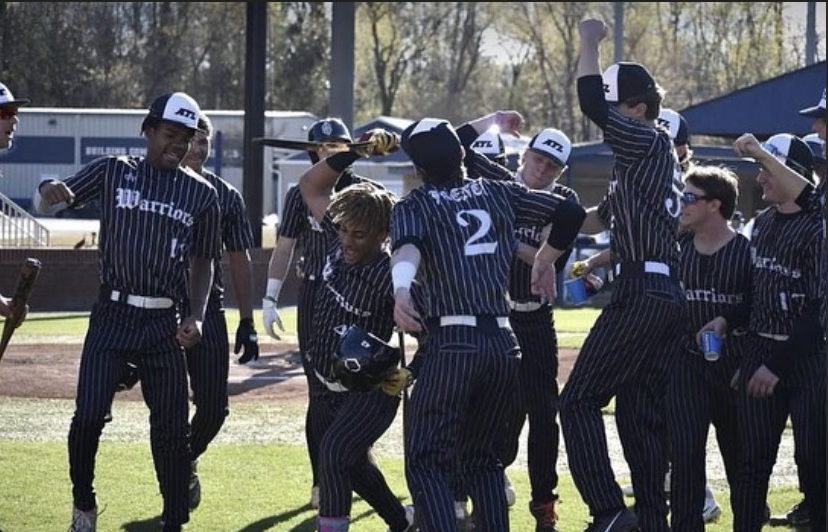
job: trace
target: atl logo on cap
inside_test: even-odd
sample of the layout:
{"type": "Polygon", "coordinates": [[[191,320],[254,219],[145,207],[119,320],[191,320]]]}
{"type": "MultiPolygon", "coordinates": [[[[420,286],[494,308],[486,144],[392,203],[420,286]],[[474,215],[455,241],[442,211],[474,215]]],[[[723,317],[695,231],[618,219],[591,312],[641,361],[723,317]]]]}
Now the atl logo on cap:
{"type": "Polygon", "coordinates": [[[555,151],[559,152],[563,152],[563,145],[561,144],[557,141],[553,139],[547,139],[542,142],[542,145],[546,146],[555,151]]]}
{"type": "Polygon", "coordinates": [[[174,114],[178,116],[182,116],[186,118],[191,121],[196,121],[196,114],[193,110],[184,107],[180,107],[174,114]]]}
{"type": "Polygon", "coordinates": [[[493,142],[491,140],[485,139],[483,140],[476,140],[473,144],[472,148],[494,148],[493,142]]]}

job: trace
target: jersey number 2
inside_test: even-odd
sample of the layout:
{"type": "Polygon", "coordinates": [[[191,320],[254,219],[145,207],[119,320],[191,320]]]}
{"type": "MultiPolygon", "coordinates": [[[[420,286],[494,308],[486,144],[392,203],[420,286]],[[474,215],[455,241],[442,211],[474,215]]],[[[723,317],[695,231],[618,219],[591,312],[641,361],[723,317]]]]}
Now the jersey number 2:
{"type": "Polygon", "coordinates": [[[466,256],[470,256],[494,253],[497,247],[497,242],[479,242],[489,231],[492,226],[490,215],[486,211],[478,209],[460,211],[456,215],[456,221],[462,227],[468,227],[470,224],[467,218],[472,217],[478,220],[479,227],[464,244],[464,252],[466,256]]]}

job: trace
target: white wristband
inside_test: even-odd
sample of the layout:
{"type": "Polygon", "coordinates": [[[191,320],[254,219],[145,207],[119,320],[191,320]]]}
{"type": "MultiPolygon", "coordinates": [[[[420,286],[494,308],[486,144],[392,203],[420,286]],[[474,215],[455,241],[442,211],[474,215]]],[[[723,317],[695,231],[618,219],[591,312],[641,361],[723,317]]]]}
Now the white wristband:
{"type": "Polygon", "coordinates": [[[395,264],[392,269],[392,279],[394,292],[400,288],[410,289],[416,274],[416,267],[413,263],[406,261],[402,261],[395,264]]]}
{"type": "Polygon", "coordinates": [[[277,302],[283,281],[279,279],[273,278],[268,278],[266,288],[266,297],[271,298],[277,302]]]}

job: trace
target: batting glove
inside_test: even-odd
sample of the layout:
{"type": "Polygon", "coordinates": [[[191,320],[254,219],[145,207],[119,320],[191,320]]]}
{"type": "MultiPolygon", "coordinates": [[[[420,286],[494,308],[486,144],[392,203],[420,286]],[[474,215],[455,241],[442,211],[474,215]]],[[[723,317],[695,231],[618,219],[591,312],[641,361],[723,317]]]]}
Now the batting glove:
{"type": "Polygon", "coordinates": [[[276,306],[277,302],[274,298],[268,297],[263,298],[263,318],[265,329],[269,336],[277,340],[281,340],[280,335],[274,330],[274,324],[280,331],[284,332],[283,324],[276,306]]]}
{"type": "Polygon", "coordinates": [[[116,392],[122,392],[131,390],[139,381],[140,379],[139,371],[136,363],[132,361],[128,361],[120,376],[119,381],[116,388],[116,392]]]}
{"type": "Polygon", "coordinates": [[[382,391],[388,395],[393,396],[398,396],[404,388],[408,387],[413,381],[413,374],[406,368],[398,368],[397,370],[384,380],[381,384],[382,391]]]}
{"type": "Polygon", "coordinates": [[[356,149],[355,151],[364,157],[370,157],[376,155],[386,155],[398,150],[400,146],[400,137],[396,134],[380,128],[377,128],[367,131],[360,140],[370,142],[365,148],[356,149]]]}
{"type": "Polygon", "coordinates": [[[246,364],[252,361],[258,360],[259,356],[258,336],[254,326],[253,318],[242,318],[239,323],[236,333],[234,353],[238,355],[243,348],[242,356],[238,360],[238,364],[246,364]]]}

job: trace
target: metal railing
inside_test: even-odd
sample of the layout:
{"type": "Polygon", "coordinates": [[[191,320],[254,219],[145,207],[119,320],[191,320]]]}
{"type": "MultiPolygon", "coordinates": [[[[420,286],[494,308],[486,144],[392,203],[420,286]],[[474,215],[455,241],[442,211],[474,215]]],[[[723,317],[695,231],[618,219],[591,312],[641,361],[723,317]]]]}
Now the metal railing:
{"type": "Polygon", "coordinates": [[[8,197],[0,193],[0,248],[5,247],[48,247],[50,243],[50,231],[33,216],[8,197]]]}

